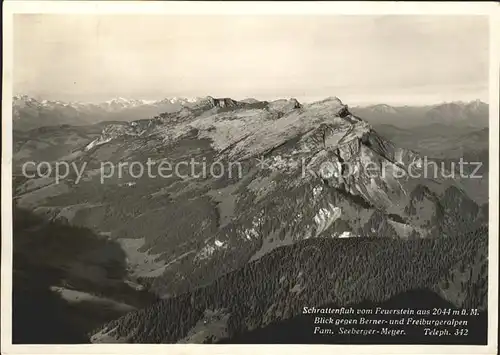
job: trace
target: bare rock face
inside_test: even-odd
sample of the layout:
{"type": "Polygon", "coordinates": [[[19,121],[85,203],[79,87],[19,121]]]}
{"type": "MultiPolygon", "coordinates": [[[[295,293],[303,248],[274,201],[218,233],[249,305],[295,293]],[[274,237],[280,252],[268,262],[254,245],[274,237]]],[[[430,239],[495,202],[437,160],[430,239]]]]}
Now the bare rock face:
{"type": "Polygon", "coordinates": [[[293,110],[297,109],[302,108],[302,105],[294,98],[290,98],[292,99],[282,99],[273,101],[269,103],[268,107],[270,111],[279,111],[277,112],[287,113],[293,110]]]}
{"type": "Polygon", "coordinates": [[[238,101],[234,100],[230,98],[214,98],[208,95],[207,99],[211,107],[225,108],[230,107],[238,107],[239,105],[238,101]]]}
{"type": "Polygon", "coordinates": [[[245,98],[247,99],[240,100],[240,102],[248,104],[255,104],[260,102],[260,101],[254,98],[245,98]]]}
{"type": "Polygon", "coordinates": [[[335,96],[331,96],[319,101],[314,102],[313,104],[327,105],[334,106],[344,106],[344,105],[341,100],[337,97],[335,96]]]}

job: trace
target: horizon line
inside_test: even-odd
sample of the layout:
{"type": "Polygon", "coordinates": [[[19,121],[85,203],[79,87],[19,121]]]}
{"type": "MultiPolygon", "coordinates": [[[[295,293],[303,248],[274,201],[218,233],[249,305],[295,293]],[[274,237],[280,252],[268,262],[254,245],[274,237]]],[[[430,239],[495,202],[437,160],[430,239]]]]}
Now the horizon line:
{"type": "MultiPolygon", "coordinates": [[[[115,100],[121,99],[129,101],[135,100],[140,101],[149,102],[149,104],[154,104],[166,99],[172,99],[176,98],[181,99],[203,99],[208,97],[221,98],[229,98],[237,101],[241,101],[249,99],[254,99],[261,102],[266,101],[270,102],[280,100],[286,100],[295,99],[302,103],[309,104],[324,100],[324,99],[332,96],[326,96],[322,98],[317,98],[306,100],[297,99],[297,96],[285,96],[280,98],[258,99],[256,97],[248,96],[238,99],[236,99],[230,96],[215,96],[209,95],[191,96],[175,95],[162,97],[157,99],[145,98],[138,98],[122,96],[116,96],[103,100],[81,100],[47,99],[40,95],[34,95],[22,93],[12,95],[12,99],[19,97],[28,97],[40,102],[46,101],[49,102],[59,102],[67,104],[101,104],[115,100]]],[[[359,101],[354,104],[348,104],[353,100],[343,100],[338,96],[333,96],[337,98],[350,107],[364,107],[384,105],[395,107],[405,107],[409,106],[416,107],[422,107],[456,103],[461,104],[467,104],[475,102],[480,102],[489,105],[489,101],[479,97],[468,99],[447,100],[435,101],[424,103],[402,103],[387,103],[389,100],[371,101],[359,101]]]]}

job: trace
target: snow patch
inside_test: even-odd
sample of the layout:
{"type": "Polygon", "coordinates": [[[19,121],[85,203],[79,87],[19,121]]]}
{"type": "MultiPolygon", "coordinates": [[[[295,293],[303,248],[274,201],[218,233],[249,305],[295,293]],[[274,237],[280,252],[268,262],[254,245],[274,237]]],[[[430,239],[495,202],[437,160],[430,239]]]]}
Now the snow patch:
{"type": "Polygon", "coordinates": [[[338,219],[341,215],[341,209],[332,205],[333,204],[329,203],[327,208],[321,208],[318,212],[313,218],[317,226],[316,235],[318,235],[329,228],[333,222],[338,219]]]}
{"type": "Polygon", "coordinates": [[[84,151],[88,151],[93,148],[100,145],[110,142],[112,140],[111,136],[110,138],[104,139],[100,138],[96,139],[87,145],[84,149],[84,151]]]}
{"type": "Polygon", "coordinates": [[[195,255],[195,260],[205,259],[211,257],[217,249],[225,249],[227,248],[227,244],[221,241],[216,239],[213,243],[214,244],[208,244],[200,250],[196,256],[195,255]]]}
{"type": "Polygon", "coordinates": [[[224,243],[218,240],[215,240],[215,244],[217,247],[221,247],[224,246],[224,243]]]}
{"type": "Polygon", "coordinates": [[[313,197],[315,198],[319,196],[323,190],[323,186],[320,185],[313,188],[313,197]]]}
{"type": "Polygon", "coordinates": [[[126,182],[128,183],[119,184],[119,187],[123,187],[124,186],[130,187],[136,185],[136,182],[126,182]]]}
{"type": "Polygon", "coordinates": [[[340,236],[339,234],[338,238],[350,238],[352,235],[352,233],[348,231],[343,232],[340,236]]]}
{"type": "Polygon", "coordinates": [[[244,237],[248,240],[256,239],[259,237],[259,233],[257,231],[262,222],[262,218],[258,216],[255,216],[252,221],[252,227],[250,228],[245,229],[243,232],[244,237]]]}

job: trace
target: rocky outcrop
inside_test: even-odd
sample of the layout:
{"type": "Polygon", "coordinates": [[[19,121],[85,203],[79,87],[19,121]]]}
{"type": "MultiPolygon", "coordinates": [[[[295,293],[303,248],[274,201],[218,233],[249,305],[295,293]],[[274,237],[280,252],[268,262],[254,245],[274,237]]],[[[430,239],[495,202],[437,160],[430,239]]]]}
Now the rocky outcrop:
{"type": "Polygon", "coordinates": [[[213,108],[217,107],[218,108],[233,108],[241,106],[241,104],[237,101],[230,98],[214,98],[208,95],[207,100],[210,106],[213,108]]]}
{"type": "Polygon", "coordinates": [[[282,99],[273,101],[269,103],[268,108],[271,111],[276,111],[284,113],[290,112],[290,111],[301,108],[303,106],[294,98],[290,98],[292,99],[282,99]]]}

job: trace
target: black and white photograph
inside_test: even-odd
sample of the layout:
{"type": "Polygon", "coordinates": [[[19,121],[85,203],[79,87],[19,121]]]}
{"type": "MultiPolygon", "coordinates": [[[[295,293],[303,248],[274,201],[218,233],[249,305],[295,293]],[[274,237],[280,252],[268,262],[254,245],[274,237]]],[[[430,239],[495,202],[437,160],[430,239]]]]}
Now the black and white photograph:
{"type": "MultiPolygon", "coordinates": [[[[5,354],[17,353],[14,347],[28,345],[116,346],[117,353],[129,353],[124,344],[165,344],[162,354],[171,352],[168,344],[217,344],[217,349],[251,344],[310,345],[338,345],[437,346],[478,346],[485,355],[497,352],[498,159],[498,92],[498,78],[492,78],[493,24],[487,3],[476,12],[355,13],[315,12],[224,13],[224,2],[199,4],[216,7],[208,13],[183,11],[119,12],[119,4],[108,4],[107,12],[82,1],[82,11],[16,11],[13,3],[9,7],[11,69],[4,69],[3,119],[2,196],[2,338],[11,342],[5,354]]],[[[274,7],[300,7],[306,4],[283,2],[274,7]]]]}

